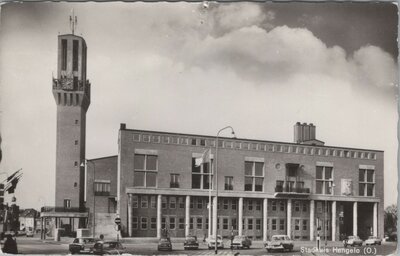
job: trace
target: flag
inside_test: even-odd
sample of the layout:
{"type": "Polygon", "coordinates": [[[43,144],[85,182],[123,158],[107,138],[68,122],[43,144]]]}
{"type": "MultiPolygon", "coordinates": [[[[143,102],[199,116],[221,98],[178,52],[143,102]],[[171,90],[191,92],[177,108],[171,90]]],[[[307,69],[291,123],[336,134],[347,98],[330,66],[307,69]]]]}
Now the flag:
{"type": "Polygon", "coordinates": [[[4,190],[8,192],[10,194],[14,193],[19,180],[22,176],[22,172],[20,175],[19,172],[21,169],[19,170],[7,178],[7,183],[4,190]]]}
{"type": "Polygon", "coordinates": [[[7,182],[9,182],[23,169],[20,169],[18,170],[7,178],[7,182]]]}
{"type": "Polygon", "coordinates": [[[205,150],[200,158],[196,158],[195,161],[195,166],[198,167],[202,164],[207,163],[211,161],[211,149],[206,149],[208,150],[205,150]]]}

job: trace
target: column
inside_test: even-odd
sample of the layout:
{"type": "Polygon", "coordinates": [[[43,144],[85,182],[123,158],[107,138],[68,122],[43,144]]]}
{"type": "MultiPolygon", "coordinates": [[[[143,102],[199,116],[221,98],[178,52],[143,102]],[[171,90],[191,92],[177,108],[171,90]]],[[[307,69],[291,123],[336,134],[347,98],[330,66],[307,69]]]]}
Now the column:
{"type": "Polygon", "coordinates": [[[131,237],[132,237],[133,233],[132,235],[132,194],[129,193],[128,196],[128,236],[131,237]]]}
{"type": "Polygon", "coordinates": [[[218,215],[217,217],[218,213],[217,215],[218,207],[218,202],[217,197],[213,197],[213,222],[212,220],[213,224],[212,231],[213,237],[216,237],[217,233],[217,227],[218,221],[217,219],[218,215]]]}
{"type": "Polygon", "coordinates": [[[378,226],[377,227],[378,219],[378,203],[374,203],[373,208],[373,236],[378,236],[378,228],[377,230],[378,226]]]}
{"type": "Polygon", "coordinates": [[[358,232],[357,227],[358,227],[357,224],[358,215],[357,212],[357,206],[358,206],[357,202],[354,202],[353,205],[353,235],[356,236],[358,232]]]}
{"type": "Polygon", "coordinates": [[[238,207],[238,235],[241,236],[243,232],[243,197],[241,197],[239,198],[238,207]]]}
{"type": "Polygon", "coordinates": [[[314,200],[311,200],[310,203],[310,240],[313,241],[314,239],[314,222],[315,216],[314,218],[315,205],[314,200]]]}
{"type": "Polygon", "coordinates": [[[162,195],[157,195],[157,237],[158,239],[161,238],[161,224],[162,208],[162,195]]]}
{"type": "Polygon", "coordinates": [[[212,197],[209,197],[208,208],[208,228],[209,226],[208,231],[208,237],[211,237],[212,235],[212,208],[213,210],[212,203],[212,197]]]}
{"type": "Polygon", "coordinates": [[[188,195],[186,196],[185,205],[185,236],[188,236],[190,232],[190,196],[188,195]]]}
{"type": "Polygon", "coordinates": [[[263,203],[263,241],[267,241],[268,233],[268,199],[266,198],[264,198],[263,203]]]}
{"type": "Polygon", "coordinates": [[[292,238],[291,235],[291,225],[292,209],[292,199],[287,199],[287,235],[292,238]]]}
{"type": "Polygon", "coordinates": [[[44,239],[44,230],[43,223],[44,219],[45,218],[41,217],[41,239],[44,239]]]}
{"type": "Polygon", "coordinates": [[[336,241],[336,201],[332,201],[331,213],[332,213],[331,217],[332,233],[331,238],[332,236],[332,241],[336,241]]]}

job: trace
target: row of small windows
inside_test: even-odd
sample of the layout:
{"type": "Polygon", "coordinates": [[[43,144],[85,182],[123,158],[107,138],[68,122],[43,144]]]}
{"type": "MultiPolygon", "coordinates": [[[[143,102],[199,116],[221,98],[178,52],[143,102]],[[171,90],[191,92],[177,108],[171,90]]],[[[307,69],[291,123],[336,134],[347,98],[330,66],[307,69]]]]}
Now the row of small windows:
{"type": "MultiPolygon", "coordinates": [[[[310,147],[290,145],[269,144],[234,141],[218,140],[219,147],[224,148],[265,151],[304,154],[309,155],[332,156],[349,158],[372,159],[376,159],[376,153],[338,149],[334,149],[310,147]]],[[[215,147],[215,140],[209,139],[195,138],[181,137],[177,136],[155,135],[133,133],[133,140],[136,141],[170,144],[179,144],[183,145],[215,147]]]]}

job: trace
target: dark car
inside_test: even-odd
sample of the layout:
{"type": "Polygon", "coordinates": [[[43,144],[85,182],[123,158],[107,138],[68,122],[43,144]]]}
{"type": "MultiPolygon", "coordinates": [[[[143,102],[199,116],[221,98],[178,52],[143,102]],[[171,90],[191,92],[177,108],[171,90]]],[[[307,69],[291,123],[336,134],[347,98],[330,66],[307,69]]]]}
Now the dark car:
{"type": "Polygon", "coordinates": [[[120,242],[114,241],[108,241],[102,242],[104,241],[99,241],[95,243],[92,250],[93,254],[98,255],[105,255],[103,254],[112,255],[118,255],[126,253],[125,249],[120,242]]]}
{"type": "Polygon", "coordinates": [[[170,238],[161,238],[158,243],[158,249],[159,251],[163,250],[167,250],[172,251],[172,244],[170,238]]]}
{"type": "Polygon", "coordinates": [[[84,252],[87,253],[91,253],[94,245],[97,241],[96,239],[92,238],[75,238],[71,244],[69,244],[69,250],[71,253],[72,254],[84,252]]]}
{"type": "Polygon", "coordinates": [[[231,244],[231,248],[250,248],[251,244],[252,246],[252,241],[246,236],[235,236],[231,244]]]}
{"type": "Polygon", "coordinates": [[[198,249],[199,247],[199,243],[196,236],[187,236],[185,239],[184,244],[184,248],[185,250],[190,249],[198,249]]]}

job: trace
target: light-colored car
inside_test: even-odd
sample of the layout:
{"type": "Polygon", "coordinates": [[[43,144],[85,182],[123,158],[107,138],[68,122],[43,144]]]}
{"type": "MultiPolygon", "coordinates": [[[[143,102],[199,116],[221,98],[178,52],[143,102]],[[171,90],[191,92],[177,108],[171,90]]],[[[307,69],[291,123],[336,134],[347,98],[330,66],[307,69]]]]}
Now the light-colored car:
{"type": "Polygon", "coordinates": [[[70,254],[81,253],[91,253],[94,245],[97,241],[95,238],[85,237],[87,238],[75,238],[71,244],[69,244],[69,251],[72,253],[70,254]]]}
{"type": "Polygon", "coordinates": [[[342,242],[344,243],[344,247],[351,246],[362,246],[363,242],[358,236],[349,236],[342,242]]]}
{"type": "Polygon", "coordinates": [[[249,249],[252,244],[252,241],[246,236],[235,236],[231,244],[231,248],[247,248],[249,249]]]}
{"type": "Polygon", "coordinates": [[[381,245],[382,241],[383,240],[375,236],[369,236],[367,240],[365,241],[365,245],[381,245]]]}
{"type": "MultiPolygon", "coordinates": [[[[216,243],[215,237],[210,237],[212,238],[209,238],[207,243],[208,245],[208,249],[214,249],[215,247],[215,241],[216,243]]],[[[217,248],[221,249],[224,248],[224,244],[222,238],[222,236],[218,235],[217,238],[217,248]]]]}
{"type": "Polygon", "coordinates": [[[33,237],[34,235],[34,229],[32,227],[28,227],[26,233],[26,237],[33,237]]]}
{"type": "Polygon", "coordinates": [[[271,241],[266,242],[265,245],[266,250],[269,252],[276,250],[280,250],[284,251],[286,250],[291,251],[293,250],[294,244],[290,237],[286,235],[274,235],[271,237],[271,241]]]}

